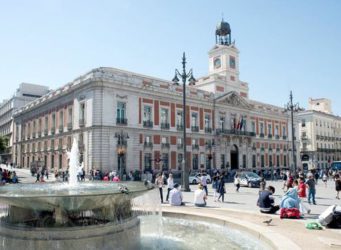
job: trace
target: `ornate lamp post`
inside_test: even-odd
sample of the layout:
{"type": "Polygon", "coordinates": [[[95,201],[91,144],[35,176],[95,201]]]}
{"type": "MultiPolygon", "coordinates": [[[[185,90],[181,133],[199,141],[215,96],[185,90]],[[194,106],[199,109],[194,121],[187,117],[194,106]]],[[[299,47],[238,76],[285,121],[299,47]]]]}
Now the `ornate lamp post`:
{"type": "Polygon", "coordinates": [[[293,169],[296,173],[297,167],[297,166],[295,154],[295,142],[294,129],[294,125],[293,121],[294,121],[293,117],[293,113],[296,112],[303,110],[304,109],[300,108],[298,103],[294,104],[293,103],[293,98],[292,91],[290,91],[290,98],[289,102],[285,105],[284,112],[290,112],[291,116],[291,125],[292,147],[292,151],[293,165],[293,169]]]}
{"type": "Polygon", "coordinates": [[[117,138],[117,154],[119,158],[119,167],[118,172],[119,170],[120,179],[123,180],[123,176],[125,169],[125,167],[123,170],[123,158],[126,153],[127,143],[127,139],[129,139],[129,135],[121,130],[120,132],[116,132],[115,134],[115,138],[117,138]]]}
{"type": "Polygon", "coordinates": [[[176,68],[175,71],[175,75],[172,81],[175,85],[179,85],[179,76],[182,80],[183,86],[183,114],[182,118],[183,126],[183,139],[184,143],[183,150],[182,173],[182,190],[188,192],[189,190],[190,192],[188,175],[189,175],[188,169],[186,163],[186,110],[186,82],[188,78],[189,84],[190,85],[194,85],[195,83],[195,79],[193,75],[192,69],[191,68],[187,74],[186,69],[186,60],[185,53],[184,51],[182,59],[182,63],[183,69],[181,74],[176,68]]]}

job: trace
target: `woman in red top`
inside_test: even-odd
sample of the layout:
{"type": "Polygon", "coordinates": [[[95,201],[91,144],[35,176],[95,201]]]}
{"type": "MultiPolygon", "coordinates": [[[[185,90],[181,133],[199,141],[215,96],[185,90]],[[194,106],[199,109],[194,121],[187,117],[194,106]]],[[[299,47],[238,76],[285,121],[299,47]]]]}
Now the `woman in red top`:
{"type": "Polygon", "coordinates": [[[306,186],[303,178],[301,177],[299,181],[298,190],[298,195],[300,198],[304,198],[308,197],[306,195],[306,186]]]}

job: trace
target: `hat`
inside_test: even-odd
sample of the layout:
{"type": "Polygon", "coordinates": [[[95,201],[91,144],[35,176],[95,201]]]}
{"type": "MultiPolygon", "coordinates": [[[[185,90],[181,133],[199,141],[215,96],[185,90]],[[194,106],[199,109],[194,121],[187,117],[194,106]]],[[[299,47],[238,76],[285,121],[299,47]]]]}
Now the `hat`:
{"type": "Polygon", "coordinates": [[[176,182],[173,187],[176,188],[180,187],[179,186],[178,182],[177,184],[176,182]]]}
{"type": "Polygon", "coordinates": [[[203,185],[200,183],[199,182],[198,187],[199,189],[203,189],[203,185]]]}

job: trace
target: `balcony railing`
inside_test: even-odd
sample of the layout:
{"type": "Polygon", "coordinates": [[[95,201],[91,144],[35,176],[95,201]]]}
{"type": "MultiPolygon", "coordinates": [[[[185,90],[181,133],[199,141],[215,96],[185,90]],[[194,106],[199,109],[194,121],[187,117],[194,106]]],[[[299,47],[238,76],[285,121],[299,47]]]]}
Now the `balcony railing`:
{"type": "Polygon", "coordinates": [[[194,132],[199,132],[199,127],[197,126],[191,126],[191,131],[194,132]]]}
{"type": "Polygon", "coordinates": [[[168,123],[161,123],[161,129],[169,130],[168,129],[170,128],[170,124],[168,123]]]}
{"type": "Polygon", "coordinates": [[[153,143],[151,142],[144,142],[144,147],[147,148],[152,148],[153,147],[153,143]]]}
{"type": "Polygon", "coordinates": [[[264,138],[264,133],[260,133],[259,136],[259,137],[264,138]]]}
{"type": "Polygon", "coordinates": [[[255,132],[252,132],[240,130],[234,129],[230,130],[224,129],[216,129],[217,136],[218,135],[233,135],[250,136],[255,136],[255,132]]]}
{"type": "Polygon", "coordinates": [[[143,121],[143,127],[150,128],[154,127],[153,126],[153,122],[149,120],[145,121],[143,121]]]}
{"type": "Polygon", "coordinates": [[[176,127],[178,131],[183,131],[183,125],[181,124],[177,124],[176,127]]]}
{"type": "Polygon", "coordinates": [[[67,127],[68,131],[72,130],[73,127],[72,122],[68,122],[67,127]]]}
{"type": "Polygon", "coordinates": [[[55,127],[51,127],[51,134],[54,135],[55,133],[55,127]]]}
{"type": "Polygon", "coordinates": [[[127,141],[125,140],[118,140],[117,143],[118,146],[123,146],[127,147],[127,141]]]}
{"type": "Polygon", "coordinates": [[[44,129],[44,136],[47,136],[48,134],[48,129],[44,129]]]}
{"type": "Polygon", "coordinates": [[[79,127],[84,127],[85,125],[85,120],[83,119],[79,119],[79,127]]]}
{"type": "Polygon", "coordinates": [[[288,136],[284,135],[282,136],[283,140],[286,140],[288,138],[286,137],[288,136]]]}
{"type": "Polygon", "coordinates": [[[212,128],[208,127],[205,127],[205,133],[212,133],[212,128]]]}
{"type": "Polygon", "coordinates": [[[212,144],[206,144],[205,147],[206,150],[211,150],[213,146],[212,144]]]}
{"type": "Polygon", "coordinates": [[[280,139],[280,136],[279,135],[275,135],[275,139],[278,139],[276,140],[280,139]]]}
{"type": "Polygon", "coordinates": [[[255,151],[256,151],[256,147],[252,147],[252,150],[255,151]]]}
{"type": "Polygon", "coordinates": [[[272,134],[268,134],[268,138],[272,138],[272,134]]]}
{"type": "Polygon", "coordinates": [[[197,144],[193,144],[192,147],[193,150],[199,150],[199,145],[197,144]]]}
{"type": "Polygon", "coordinates": [[[59,133],[62,133],[64,128],[64,126],[63,125],[59,125],[59,133]]]}
{"type": "Polygon", "coordinates": [[[41,132],[40,131],[38,132],[37,133],[38,138],[42,137],[41,136],[41,132]]]}
{"type": "Polygon", "coordinates": [[[62,145],[58,145],[58,151],[62,151],[63,150],[63,146],[62,145]]]}
{"type": "Polygon", "coordinates": [[[183,144],[181,143],[182,144],[177,144],[177,149],[183,149],[183,144]]]}
{"type": "Polygon", "coordinates": [[[35,131],[32,135],[32,138],[35,139],[36,138],[36,134],[35,131]]]}
{"type": "Polygon", "coordinates": [[[116,118],[116,124],[121,125],[127,125],[127,118],[116,118]]]}
{"type": "Polygon", "coordinates": [[[170,148],[170,144],[168,143],[161,143],[161,148],[164,149],[169,149],[170,148]]]}

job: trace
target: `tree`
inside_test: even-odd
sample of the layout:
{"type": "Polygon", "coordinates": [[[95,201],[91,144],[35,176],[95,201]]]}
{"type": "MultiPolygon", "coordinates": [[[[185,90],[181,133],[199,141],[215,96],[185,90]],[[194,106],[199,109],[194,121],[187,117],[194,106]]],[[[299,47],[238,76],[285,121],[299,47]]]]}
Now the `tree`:
{"type": "Polygon", "coordinates": [[[8,143],[9,139],[7,138],[8,137],[0,136],[0,153],[2,153],[7,149],[8,145],[8,143]]]}

